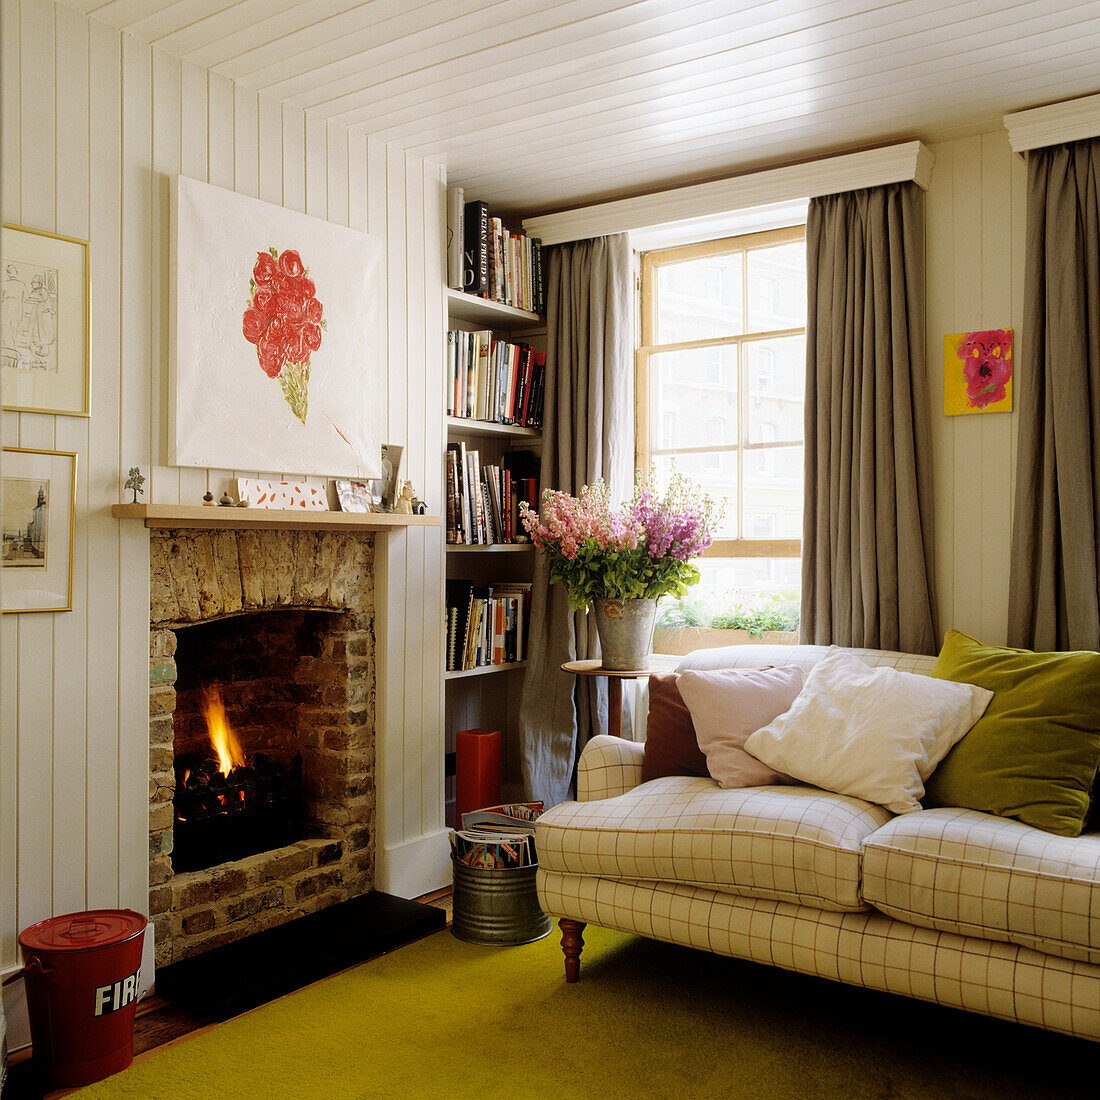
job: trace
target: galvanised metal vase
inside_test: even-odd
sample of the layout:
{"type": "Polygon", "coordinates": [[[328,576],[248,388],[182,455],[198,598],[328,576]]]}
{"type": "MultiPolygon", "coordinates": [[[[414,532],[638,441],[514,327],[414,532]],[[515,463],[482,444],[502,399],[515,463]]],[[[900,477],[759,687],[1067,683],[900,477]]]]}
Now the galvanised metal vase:
{"type": "Polygon", "coordinates": [[[654,598],[606,599],[592,600],[601,647],[603,668],[615,671],[628,671],[646,668],[649,663],[658,601],[654,598]]]}

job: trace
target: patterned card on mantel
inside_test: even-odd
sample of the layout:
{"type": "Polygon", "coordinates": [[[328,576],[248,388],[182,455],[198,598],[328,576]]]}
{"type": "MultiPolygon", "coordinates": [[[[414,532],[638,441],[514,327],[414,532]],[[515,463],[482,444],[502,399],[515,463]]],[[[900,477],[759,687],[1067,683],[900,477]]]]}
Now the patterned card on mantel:
{"type": "Polygon", "coordinates": [[[315,510],[319,511],[328,510],[327,492],[325,486],[316,486],[301,482],[274,482],[245,478],[237,478],[238,499],[248,501],[249,507],[281,510],[296,509],[315,510]]]}

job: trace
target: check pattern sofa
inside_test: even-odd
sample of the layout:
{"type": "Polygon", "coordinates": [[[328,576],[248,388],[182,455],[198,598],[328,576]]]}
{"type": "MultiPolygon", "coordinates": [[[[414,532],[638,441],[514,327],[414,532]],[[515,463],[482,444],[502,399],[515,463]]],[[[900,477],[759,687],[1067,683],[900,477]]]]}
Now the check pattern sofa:
{"type": "MultiPolygon", "coordinates": [[[[969,809],[933,809],[898,816],[861,800],[799,785],[722,790],[709,778],[668,777],[641,784],[643,745],[599,735],[584,748],[578,772],[578,800],[548,810],[536,825],[539,903],[561,919],[567,979],[576,981],[586,922],[1100,1041],[1100,832],[1067,839],[969,809]]],[[[740,646],[688,655],[679,669],[794,665],[808,671],[825,648],[740,646]]],[[[934,658],[853,649],[866,663],[928,674],[934,658]]]]}

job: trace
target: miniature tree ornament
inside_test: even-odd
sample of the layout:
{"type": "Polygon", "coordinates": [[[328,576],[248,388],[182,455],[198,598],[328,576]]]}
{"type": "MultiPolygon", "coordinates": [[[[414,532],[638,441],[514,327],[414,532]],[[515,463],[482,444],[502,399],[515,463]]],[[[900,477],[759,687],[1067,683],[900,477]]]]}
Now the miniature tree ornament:
{"type": "Polygon", "coordinates": [[[128,478],[124,485],[124,490],[133,490],[133,497],[131,503],[138,503],[137,498],[138,494],[143,494],[142,487],[146,479],[142,474],[138,466],[130,467],[128,473],[128,478]]]}

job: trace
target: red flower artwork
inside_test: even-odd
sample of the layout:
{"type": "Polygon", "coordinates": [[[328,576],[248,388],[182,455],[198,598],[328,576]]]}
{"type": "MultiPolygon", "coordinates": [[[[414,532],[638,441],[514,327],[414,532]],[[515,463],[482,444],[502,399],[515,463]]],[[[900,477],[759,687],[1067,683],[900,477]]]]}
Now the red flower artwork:
{"type": "Polygon", "coordinates": [[[316,296],[316,288],[297,250],[271,248],[266,252],[259,252],[253,269],[250,287],[252,294],[242,318],[242,328],[245,339],[255,346],[259,365],[270,378],[279,379],[285,399],[298,419],[305,424],[308,406],[308,386],[311,354],[320,348],[324,329],[323,306],[316,296]]]}
{"type": "Polygon", "coordinates": [[[1008,329],[969,332],[965,334],[958,344],[957,356],[963,363],[963,371],[967,384],[967,399],[972,408],[985,409],[988,405],[1004,400],[1006,396],[1006,386],[1012,377],[1012,331],[1008,329]]]}

